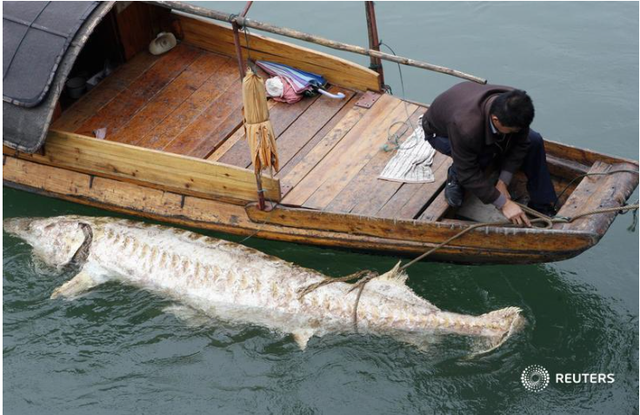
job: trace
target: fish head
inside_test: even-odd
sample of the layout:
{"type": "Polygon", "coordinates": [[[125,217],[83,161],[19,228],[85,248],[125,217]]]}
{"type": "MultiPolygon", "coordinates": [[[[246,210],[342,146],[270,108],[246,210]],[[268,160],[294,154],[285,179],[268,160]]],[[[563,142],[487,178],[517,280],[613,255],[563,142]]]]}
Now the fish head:
{"type": "Polygon", "coordinates": [[[87,221],[71,216],[43,218],[11,218],[3,220],[3,231],[20,238],[33,247],[33,252],[35,256],[49,266],[60,269],[68,265],[72,262],[77,262],[86,258],[92,237],[91,225],[87,221]]]}

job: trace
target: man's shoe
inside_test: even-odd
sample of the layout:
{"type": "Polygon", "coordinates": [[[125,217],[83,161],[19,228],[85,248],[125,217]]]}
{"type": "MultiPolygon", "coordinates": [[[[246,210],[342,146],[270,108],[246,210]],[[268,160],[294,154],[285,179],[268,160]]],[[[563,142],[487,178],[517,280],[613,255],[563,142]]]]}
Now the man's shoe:
{"type": "Polygon", "coordinates": [[[553,204],[538,204],[533,202],[529,202],[528,207],[546,216],[550,217],[554,217],[557,213],[556,209],[555,209],[553,204]]]}
{"type": "Polygon", "coordinates": [[[448,173],[445,189],[445,199],[449,206],[456,208],[459,208],[462,204],[464,200],[464,189],[459,183],[454,169],[453,171],[453,166],[449,166],[448,173]]]}

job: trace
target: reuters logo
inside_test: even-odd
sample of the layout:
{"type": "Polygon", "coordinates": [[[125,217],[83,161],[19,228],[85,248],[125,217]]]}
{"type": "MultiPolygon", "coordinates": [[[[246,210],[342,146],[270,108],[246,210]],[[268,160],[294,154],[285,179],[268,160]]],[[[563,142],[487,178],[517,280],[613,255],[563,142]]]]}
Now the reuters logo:
{"type": "Polygon", "coordinates": [[[539,365],[531,365],[524,369],[521,375],[521,380],[522,384],[526,390],[537,393],[543,390],[548,386],[550,378],[549,373],[545,368],[539,365]]]}

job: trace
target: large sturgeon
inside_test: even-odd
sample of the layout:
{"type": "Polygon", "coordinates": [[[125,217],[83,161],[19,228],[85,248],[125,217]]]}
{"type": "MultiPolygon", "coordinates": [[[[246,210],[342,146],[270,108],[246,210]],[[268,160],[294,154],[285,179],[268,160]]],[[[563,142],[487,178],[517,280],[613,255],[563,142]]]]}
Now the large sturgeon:
{"type": "Polygon", "coordinates": [[[23,239],[33,247],[34,254],[50,266],[61,269],[75,263],[81,271],[73,278],[53,291],[51,297],[74,298],[107,281],[116,280],[167,296],[203,313],[230,321],[257,324],[286,333],[292,333],[296,342],[304,349],[310,337],[334,333],[357,332],[393,336],[418,345],[425,336],[435,334],[458,334],[487,340],[490,348],[496,348],[525,323],[519,308],[509,307],[477,316],[465,315],[443,311],[417,295],[405,284],[406,274],[389,273],[370,280],[363,289],[357,308],[356,328],[353,323],[357,292],[351,284],[340,282],[322,286],[301,297],[301,290],[328,278],[321,273],[292,264],[239,244],[217,239],[178,229],[113,218],[62,216],[63,217],[5,219],[4,230],[23,239]]]}

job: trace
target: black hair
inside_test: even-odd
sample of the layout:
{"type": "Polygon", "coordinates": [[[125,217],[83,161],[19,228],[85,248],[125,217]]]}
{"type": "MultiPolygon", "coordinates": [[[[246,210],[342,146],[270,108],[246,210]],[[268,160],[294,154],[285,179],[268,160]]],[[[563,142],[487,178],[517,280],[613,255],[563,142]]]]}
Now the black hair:
{"type": "Polygon", "coordinates": [[[528,128],[532,122],[535,114],[533,103],[530,97],[525,91],[516,89],[511,91],[502,93],[496,97],[490,108],[490,114],[496,116],[500,122],[506,127],[528,128]]]}

